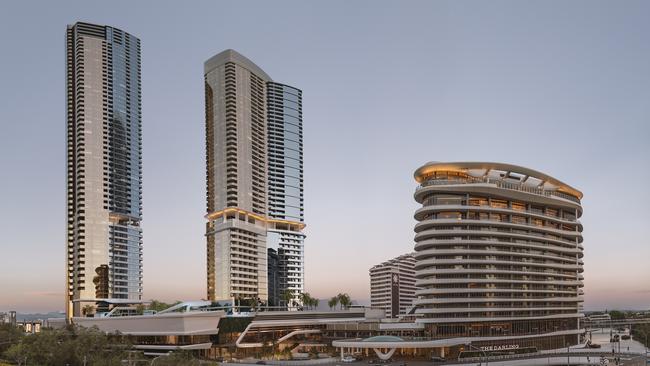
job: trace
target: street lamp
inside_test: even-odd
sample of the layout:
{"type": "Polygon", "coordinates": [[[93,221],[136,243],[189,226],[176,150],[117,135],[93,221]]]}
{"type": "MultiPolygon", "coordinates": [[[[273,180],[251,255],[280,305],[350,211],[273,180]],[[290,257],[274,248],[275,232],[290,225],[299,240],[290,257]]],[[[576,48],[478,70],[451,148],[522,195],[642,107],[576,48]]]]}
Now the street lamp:
{"type": "Polygon", "coordinates": [[[153,366],[155,361],[159,358],[170,355],[167,353],[168,354],[163,354],[153,358],[150,364],[150,366],[153,366]]]}
{"type": "Polygon", "coordinates": [[[467,344],[465,345],[471,348],[479,351],[482,352],[485,357],[485,360],[486,366],[488,366],[488,358],[487,354],[484,350],[470,344],[467,344]]]}

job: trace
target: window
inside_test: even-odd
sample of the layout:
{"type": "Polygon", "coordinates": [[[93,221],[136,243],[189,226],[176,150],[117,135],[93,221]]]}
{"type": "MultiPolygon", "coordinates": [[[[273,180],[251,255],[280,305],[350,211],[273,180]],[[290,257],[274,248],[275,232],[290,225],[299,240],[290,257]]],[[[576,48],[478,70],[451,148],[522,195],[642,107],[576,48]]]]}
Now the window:
{"type": "Polygon", "coordinates": [[[508,208],[508,206],[507,201],[502,200],[492,199],[490,203],[491,207],[498,208],[508,208]]]}
{"type": "Polygon", "coordinates": [[[558,211],[557,209],[547,208],[546,210],[546,214],[550,216],[558,217],[559,215],[558,211]]]}
{"type": "Polygon", "coordinates": [[[488,199],[484,197],[470,197],[468,203],[469,205],[474,206],[487,206],[488,204],[488,199]]]}
{"type": "Polygon", "coordinates": [[[570,220],[572,221],[576,220],[576,218],[575,214],[565,211],[563,211],[563,215],[564,219],[570,220]]]}
{"type": "Polygon", "coordinates": [[[512,202],[511,205],[512,209],[515,210],[520,211],[524,211],[526,210],[526,206],[524,203],[518,202],[512,202]]]}
{"type": "Polygon", "coordinates": [[[489,215],[489,219],[492,221],[507,222],[508,220],[508,216],[503,214],[496,214],[492,213],[489,215]]]}
{"type": "Polygon", "coordinates": [[[433,203],[437,205],[461,205],[463,202],[464,196],[460,195],[435,195],[433,198],[433,203]]]}
{"type": "Polygon", "coordinates": [[[534,213],[539,214],[543,214],[544,212],[544,208],[539,206],[531,206],[530,209],[531,212],[534,213]]]}
{"type": "Polygon", "coordinates": [[[456,219],[461,220],[462,218],[462,214],[459,212],[441,212],[437,214],[437,218],[440,219],[456,219]]]}
{"type": "Polygon", "coordinates": [[[511,220],[513,223],[522,224],[526,224],[526,217],[522,216],[513,215],[511,220]]]}

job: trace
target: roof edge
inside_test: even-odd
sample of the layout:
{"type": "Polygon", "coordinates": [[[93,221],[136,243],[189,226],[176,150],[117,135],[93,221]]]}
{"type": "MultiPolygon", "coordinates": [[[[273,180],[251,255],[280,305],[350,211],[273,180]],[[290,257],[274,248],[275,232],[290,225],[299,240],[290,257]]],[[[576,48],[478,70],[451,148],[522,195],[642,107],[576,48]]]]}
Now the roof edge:
{"type": "Polygon", "coordinates": [[[267,81],[273,81],[271,77],[262,69],[249,59],[233,49],[227,49],[213,56],[204,62],[204,74],[206,74],[218,67],[228,62],[233,62],[248,70],[267,81]]]}
{"type": "Polygon", "coordinates": [[[431,161],[418,168],[414,173],[415,180],[420,184],[423,180],[425,175],[433,171],[440,171],[444,170],[451,171],[462,171],[472,169],[493,169],[507,171],[527,175],[550,183],[558,187],[558,191],[574,195],[579,199],[583,199],[583,193],[569,185],[547,174],[525,167],[507,163],[487,162],[443,162],[431,161]]]}

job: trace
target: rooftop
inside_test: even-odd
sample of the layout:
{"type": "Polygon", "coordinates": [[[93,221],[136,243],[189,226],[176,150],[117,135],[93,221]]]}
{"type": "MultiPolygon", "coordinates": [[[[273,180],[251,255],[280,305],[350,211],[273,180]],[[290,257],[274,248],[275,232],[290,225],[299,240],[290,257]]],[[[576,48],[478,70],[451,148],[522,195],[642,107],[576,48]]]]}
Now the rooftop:
{"type": "Polygon", "coordinates": [[[465,174],[470,177],[480,179],[487,179],[491,181],[498,181],[511,184],[517,184],[523,188],[540,189],[547,191],[551,191],[564,193],[579,199],[583,197],[582,192],[564,183],[559,180],[541,172],[528,168],[510,164],[490,162],[428,162],[416,170],[414,174],[415,180],[419,183],[423,183],[428,177],[437,172],[453,172],[465,174]]]}
{"type": "Polygon", "coordinates": [[[272,81],[272,78],[258,66],[249,59],[232,49],[228,49],[219,53],[204,62],[204,74],[207,74],[215,68],[228,62],[232,62],[250,71],[266,81],[272,81]]]}

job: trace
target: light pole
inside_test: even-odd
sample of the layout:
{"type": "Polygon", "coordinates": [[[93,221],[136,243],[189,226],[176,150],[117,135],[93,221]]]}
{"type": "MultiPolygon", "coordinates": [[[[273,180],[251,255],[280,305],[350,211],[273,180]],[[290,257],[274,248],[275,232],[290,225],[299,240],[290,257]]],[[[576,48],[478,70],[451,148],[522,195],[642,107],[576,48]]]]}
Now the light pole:
{"type": "Polygon", "coordinates": [[[157,356],[153,358],[150,364],[150,366],[153,366],[156,359],[157,360],[159,358],[170,355],[168,354],[164,354],[157,356]]]}
{"type": "Polygon", "coordinates": [[[470,344],[467,344],[465,345],[471,348],[479,351],[482,352],[485,357],[485,360],[486,366],[488,366],[488,358],[487,353],[483,350],[477,347],[470,344]]]}

